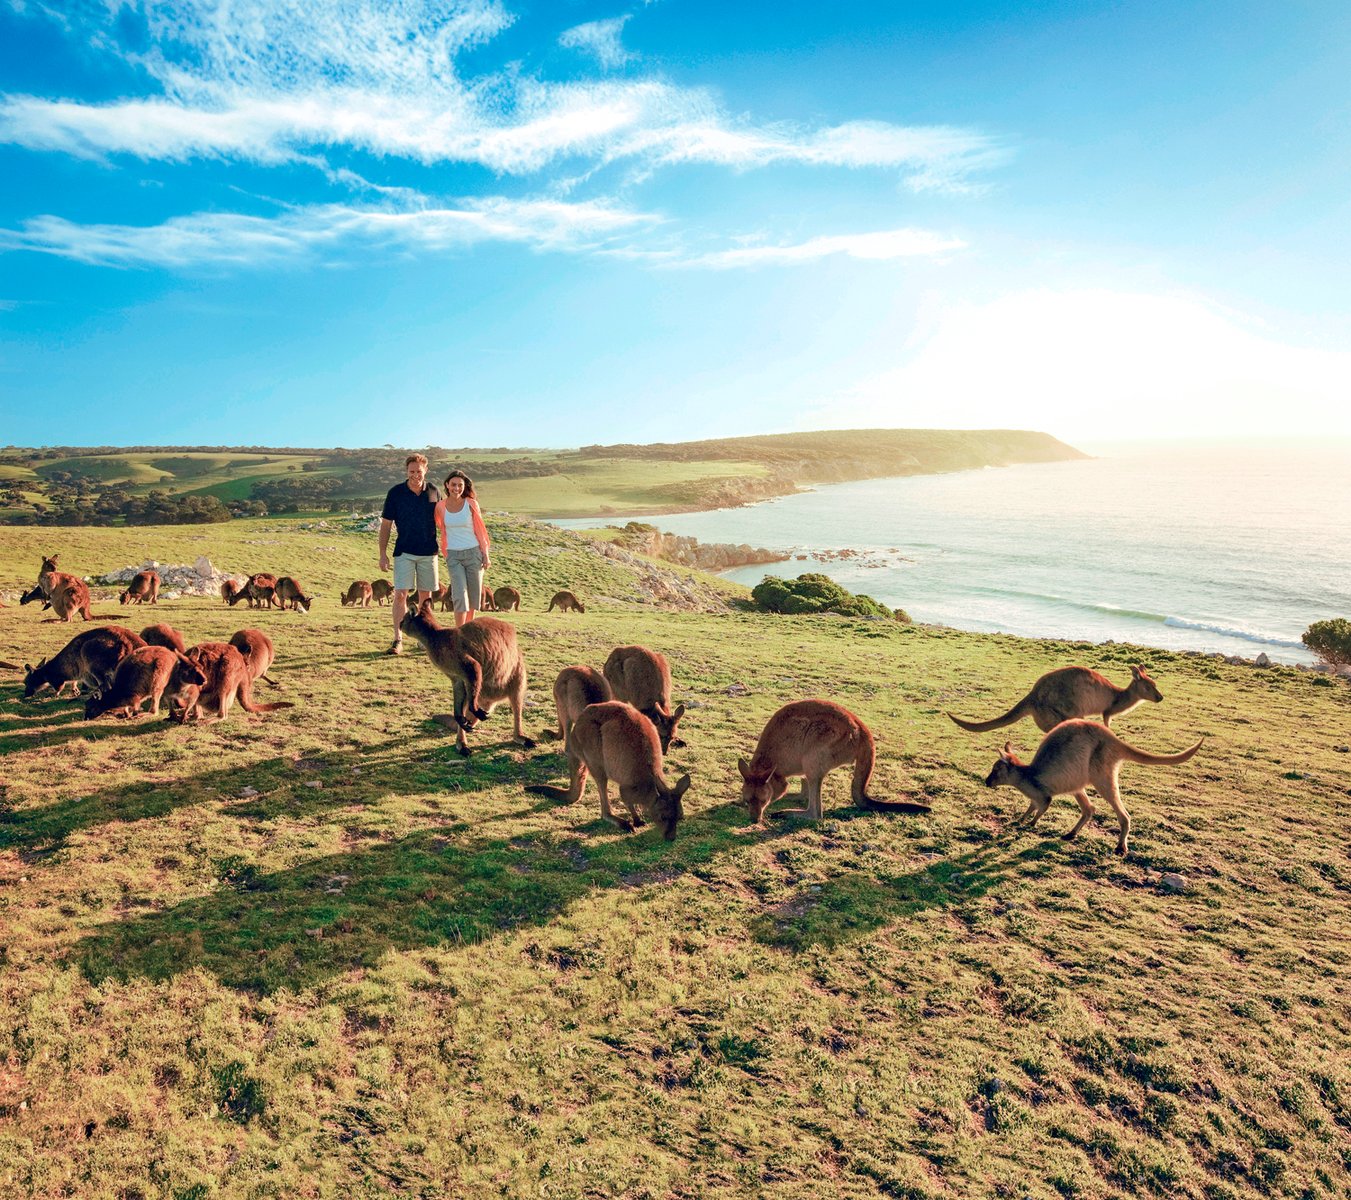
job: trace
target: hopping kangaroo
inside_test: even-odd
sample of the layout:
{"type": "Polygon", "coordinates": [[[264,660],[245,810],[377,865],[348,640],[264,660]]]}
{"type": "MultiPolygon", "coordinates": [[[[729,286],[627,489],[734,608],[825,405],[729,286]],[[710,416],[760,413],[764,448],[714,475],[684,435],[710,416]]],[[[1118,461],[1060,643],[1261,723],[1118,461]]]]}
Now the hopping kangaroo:
{"type": "Polygon", "coordinates": [[[492,608],[499,611],[520,610],[521,602],[521,594],[517,589],[507,586],[502,586],[491,593],[492,608]]]}
{"type": "Polygon", "coordinates": [[[1030,715],[1043,733],[1048,732],[1065,720],[1101,716],[1104,725],[1110,725],[1111,717],[1123,714],[1143,701],[1159,702],[1163,697],[1154,682],[1140,666],[1131,665],[1132,680],[1125,688],[1118,687],[1098,672],[1084,667],[1074,666],[1050,671],[1039,678],[1025,697],[1004,715],[984,722],[969,721],[946,713],[960,727],[971,732],[985,732],[1010,725],[1030,715]]]}
{"type": "Polygon", "coordinates": [[[161,580],[157,572],[147,569],[136,574],[119,597],[119,603],[123,605],[130,603],[156,605],[161,584],[161,580]]]}
{"type": "Polygon", "coordinates": [[[559,722],[558,737],[566,739],[569,730],[583,709],[592,704],[605,702],[614,699],[609,685],[603,674],[588,666],[579,664],[562,668],[552,688],[559,722]]]}
{"type": "Polygon", "coordinates": [[[143,642],[148,646],[160,646],[182,653],[186,651],[186,645],[182,635],[167,624],[161,623],[149,626],[142,630],[140,636],[143,642]]]}
{"type": "Polygon", "coordinates": [[[1204,740],[1181,752],[1169,755],[1150,754],[1128,745],[1105,727],[1089,720],[1073,719],[1059,724],[1042,740],[1030,765],[1017,760],[1008,742],[985,781],[987,787],[1014,786],[1030,799],[1028,807],[1013,825],[1034,826],[1047,809],[1054,795],[1073,794],[1081,809],[1080,819],[1063,837],[1073,840],[1096,811],[1086,792],[1090,784],[1111,807],[1118,818],[1119,835],[1116,852],[1126,855],[1131,821],[1119,795],[1118,773],[1124,761],[1148,765],[1170,765],[1184,763],[1196,754],[1204,740]]]}
{"type": "Polygon", "coordinates": [[[184,656],[201,670],[206,679],[202,685],[184,687],[179,694],[179,702],[170,712],[170,719],[181,723],[194,719],[203,721],[225,719],[236,699],[244,710],[251,713],[264,713],[295,706],[290,702],[255,704],[252,698],[252,681],[247,664],[236,646],[215,642],[205,642],[194,646],[184,656]]]}
{"type": "Polygon", "coordinates": [[[372,596],[377,605],[382,606],[389,602],[393,589],[390,581],[383,579],[376,579],[371,582],[372,596]]]}
{"type": "Polygon", "coordinates": [[[568,590],[560,590],[553,595],[546,611],[551,611],[557,606],[559,610],[565,612],[574,610],[585,614],[584,606],[574,593],[568,590]]]}
{"type": "Polygon", "coordinates": [[[527,786],[526,791],[576,802],[582,794],[588,773],[594,775],[599,793],[602,817],[628,833],[648,821],[659,826],[666,841],[672,841],[683,814],[681,799],[691,783],[687,773],[673,787],[664,779],[662,754],[655,727],[632,706],[618,701],[606,701],[589,705],[580,712],[569,730],[566,743],[571,785],[566,790],[545,785],[527,786]],[[609,783],[617,784],[621,801],[629,814],[628,819],[614,815],[609,804],[609,783]]]}
{"type": "Polygon", "coordinates": [[[786,794],[788,777],[803,776],[805,808],[778,810],[773,817],[800,813],[815,821],[822,818],[822,780],[831,769],[852,762],[851,801],[855,806],[886,812],[923,813],[930,811],[929,806],[912,802],[881,801],[866,794],[875,763],[875,740],[866,724],[845,708],[831,701],[808,699],[785,704],[767,722],[750,761],[739,759],[738,766],[743,779],[741,799],[755,823],[762,823],[767,807],[786,794]]]}
{"type": "Polygon", "coordinates": [[[26,675],[24,697],[29,698],[46,687],[51,686],[59,696],[67,683],[73,684],[74,695],[79,695],[81,685],[96,690],[104,689],[122,658],[146,643],[130,630],[117,626],[107,626],[88,630],[77,635],[51,660],[42,659],[36,667],[25,665],[26,675]]]}
{"type": "Polygon", "coordinates": [[[147,698],[151,701],[150,717],[159,716],[161,698],[167,694],[170,706],[181,700],[188,688],[198,689],[207,682],[206,676],[197,665],[184,655],[172,649],[150,645],[135,650],[121,661],[108,688],[86,701],[85,720],[92,720],[110,711],[121,717],[136,717],[147,698]]]}
{"type": "Polygon", "coordinates": [[[535,741],[524,734],[521,723],[526,687],[526,671],[513,625],[490,617],[479,618],[457,629],[440,627],[433,616],[429,599],[416,612],[410,607],[401,624],[401,630],[421,644],[436,667],[453,682],[453,708],[457,731],[457,747],[462,756],[471,753],[464,733],[489,716],[494,705],[507,700],[512,709],[514,737],[529,749],[535,747],[535,741]]]}
{"type": "Polygon", "coordinates": [[[229,644],[237,649],[245,660],[252,681],[257,683],[260,679],[275,687],[281,686],[266,674],[275,661],[275,650],[271,639],[261,631],[250,627],[238,631],[231,636],[229,644]]]}
{"type": "Polygon", "coordinates": [[[672,745],[683,746],[684,742],[673,737],[676,727],[687,710],[683,704],[671,711],[671,674],[664,655],[639,645],[619,646],[612,651],[604,665],[604,675],[611,688],[614,698],[631,704],[651,720],[658,733],[664,754],[672,745]]]}
{"type": "Polygon", "coordinates": [[[373,595],[372,584],[367,581],[354,581],[342,598],[341,602],[342,606],[362,607],[367,608],[371,606],[373,595]]]}
{"type": "Polygon", "coordinates": [[[300,582],[292,577],[286,576],[278,579],[275,585],[275,595],[281,607],[285,611],[288,606],[292,609],[308,613],[314,599],[304,593],[300,582]]]}

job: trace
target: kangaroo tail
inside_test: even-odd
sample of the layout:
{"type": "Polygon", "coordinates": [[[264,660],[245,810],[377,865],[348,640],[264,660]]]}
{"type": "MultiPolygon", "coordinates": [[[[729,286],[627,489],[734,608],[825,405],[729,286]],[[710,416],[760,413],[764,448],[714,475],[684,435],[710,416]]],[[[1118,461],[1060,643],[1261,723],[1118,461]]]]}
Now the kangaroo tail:
{"type": "Polygon", "coordinates": [[[241,707],[246,711],[252,713],[263,713],[275,711],[281,709],[295,707],[294,702],[279,702],[264,704],[257,704],[252,700],[251,689],[251,682],[246,675],[237,692],[237,699],[241,707]]]}
{"type": "Polygon", "coordinates": [[[13,663],[6,660],[0,660],[0,669],[9,670],[21,670],[22,668],[19,664],[13,663]]]}
{"type": "Polygon", "coordinates": [[[550,785],[526,785],[524,791],[528,793],[540,795],[553,799],[566,799],[570,794],[569,789],[550,785]]]}
{"type": "Polygon", "coordinates": [[[916,814],[929,814],[932,810],[930,805],[915,801],[885,801],[866,796],[862,800],[861,806],[871,811],[916,814]]]}
{"type": "Polygon", "coordinates": [[[867,799],[867,788],[872,776],[875,760],[875,743],[870,730],[860,722],[858,731],[860,736],[854,762],[854,768],[851,783],[851,798],[854,804],[863,804],[867,799]]]}
{"type": "Polygon", "coordinates": [[[1199,750],[1203,744],[1205,739],[1203,738],[1189,748],[1175,754],[1167,755],[1152,754],[1122,743],[1127,752],[1126,756],[1129,761],[1146,765],[1173,765],[1185,762],[1192,758],[1199,750]]]}
{"type": "Polygon", "coordinates": [[[1010,710],[1002,716],[983,722],[965,720],[954,715],[950,712],[946,713],[955,724],[966,731],[979,733],[1001,728],[1015,723],[1027,715],[1031,709],[1025,697],[1010,710]]]}

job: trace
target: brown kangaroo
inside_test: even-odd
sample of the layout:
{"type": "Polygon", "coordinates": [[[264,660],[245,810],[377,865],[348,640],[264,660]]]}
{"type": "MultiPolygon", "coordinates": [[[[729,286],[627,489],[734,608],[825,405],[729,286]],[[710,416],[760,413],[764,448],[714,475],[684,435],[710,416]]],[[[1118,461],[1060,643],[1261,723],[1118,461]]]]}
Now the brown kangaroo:
{"type": "Polygon", "coordinates": [[[546,611],[552,611],[556,605],[559,610],[565,612],[574,610],[585,614],[585,607],[572,591],[560,590],[553,595],[546,611]]]}
{"type": "Polygon", "coordinates": [[[221,583],[220,593],[224,601],[232,607],[239,601],[248,599],[247,586],[247,581],[240,583],[228,578],[221,583]]]}
{"type": "Polygon", "coordinates": [[[269,573],[253,573],[244,585],[244,593],[249,602],[250,607],[271,607],[278,603],[276,595],[277,577],[269,573]]]}
{"type": "Polygon", "coordinates": [[[1116,853],[1126,855],[1131,820],[1120,798],[1118,776],[1122,763],[1131,762],[1148,765],[1170,765],[1184,763],[1197,753],[1205,739],[1184,751],[1169,755],[1154,755],[1132,747],[1095,722],[1073,718],[1059,724],[1043,738],[1030,765],[1017,760],[1008,742],[985,781],[987,787],[1012,785],[1029,798],[1029,806],[1013,824],[1033,827],[1046,811],[1054,795],[1073,794],[1081,809],[1081,818],[1063,837],[1073,839],[1096,812],[1086,792],[1091,784],[1117,815],[1119,832],[1116,853]]]}
{"type": "Polygon", "coordinates": [[[142,630],[140,635],[144,643],[148,646],[159,646],[174,650],[180,653],[185,653],[186,645],[182,635],[167,624],[161,623],[149,626],[142,630]]]}
{"type": "Polygon", "coordinates": [[[684,742],[673,737],[676,727],[687,710],[683,704],[671,711],[671,674],[666,657],[638,644],[614,648],[604,664],[604,675],[611,688],[614,698],[631,704],[651,720],[657,730],[664,754],[672,745],[683,746],[684,742]]]}
{"type": "Polygon", "coordinates": [[[252,681],[247,664],[236,646],[215,642],[205,642],[192,647],[184,656],[199,668],[205,677],[205,683],[199,686],[190,685],[183,688],[170,715],[171,720],[181,723],[191,720],[207,721],[225,719],[236,698],[244,710],[250,713],[262,713],[295,706],[290,702],[255,704],[252,698],[252,681]]]}
{"type": "Polygon", "coordinates": [[[569,730],[582,710],[589,705],[614,699],[609,685],[602,673],[588,666],[579,664],[562,668],[553,686],[553,691],[559,723],[558,737],[566,739],[569,730]]]}
{"type": "Polygon", "coordinates": [[[256,682],[261,679],[275,687],[281,687],[266,674],[275,661],[275,650],[271,639],[261,631],[250,627],[235,632],[230,639],[229,644],[237,649],[245,660],[252,681],[256,682]]]}
{"type": "Polygon", "coordinates": [[[443,613],[453,611],[453,596],[452,589],[449,584],[443,584],[429,593],[429,597],[434,607],[438,605],[443,613]]]}
{"type": "Polygon", "coordinates": [[[479,610],[487,612],[497,611],[493,597],[493,592],[486,584],[482,587],[480,599],[479,610]]]}
{"type": "Polygon", "coordinates": [[[85,621],[91,620],[90,605],[91,601],[88,586],[83,580],[73,576],[59,574],[52,576],[52,586],[47,598],[56,616],[63,622],[71,622],[75,613],[79,613],[85,621]]]}
{"type": "Polygon", "coordinates": [[[134,650],[120,662],[110,684],[103,692],[91,697],[86,703],[85,720],[92,720],[108,712],[123,717],[136,717],[147,698],[151,701],[150,717],[158,717],[161,699],[166,693],[171,707],[183,698],[187,687],[198,689],[208,681],[199,667],[182,653],[160,646],[149,645],[134,650]]]}
{"type": "Polygon", "coordinates": [[[517,589],[507,586],[502,586],[491,593],[492,608],[498,611],[520,610],[521,602],[521,594],[517,589]]]}
{"type": "Polygon", "coordinates": [[[574,804],[581,796],[588,773],[594,775],[600,796],[602,817],[626,832],[632,832],[647,821],[659,826],[666,841],[673,840],[684,810],[680,800],[691,784],[687,773],[672,787],[663,777],[663,761],[657,734],[651,722],[630,705],[617,701],[606,701],[586,706],[577,716],[568,733],[566,746],[571,782],[568,790],[544,785],[527,786],[527,792],[560,798],[574,804]],[[609,783],[614,782],[630,818],[616,817],[609,805],[609,783]]]}
{"type": "Polygon", "coordinates": [[[776,818],[789,814],[803,814],[814,820],[822,819],[822,780],[831,769],[852,762],[851,801],[855,806],[884,812],[927,813],[929,806],[913,802],[880,801],[866,794],[876,760],[874,738],[866,723],[840,705],[826,700],[806,699],[783,705],[767,722],[750,761],[739,759],[738,766],[743,779],[741,799],[755,823],[762,823],[767,807],[786,794],[788,777],[803,776],[805,808],[780,810],[771,815],[776,818]]]}
{"type": "Polygon", "coordinates": [[[393,590],[391,581],[383,579],[375,579],[371,584],[373,599],[377,605],[382,606],[389,602],[393,590]]]}
{"type": "Polygon", "coordinates": [[[513,625],[490,617],[479,618],[456,629],[440,627],[433,616],[429,599],[415,611],[410,607],[401,624],[401,630],[422,645],[437,668],[453,682],[453,708],[457,731],[457,747],[462,756],[470,754],[464,733],[489,716],[493,706],[505,700],[511,705],[516,739],[529,749],[537,743],[524,734],[521,723],[526,689],[526,671],[513,625]]]}
{"type": "Polygon", "coordinates": [[[141,638],[126,628],[109,625],[85,631],[75,636],[52,660],[42,659],[36,667],[25,665],[26,675],[24,697],[28,698],[50,685],[59,696],[68,683],[73,685],[74,695],[79,696],[81,685],[99,691],[107,685],[122,658],[145,644],[141,638]]]}
{"type": "Polygon", "coordinates": [[[1039,678],[1025,697],[1003,716],[982,722],[969,721],[947,714],[959,727],[972,732],[983,732],[1011,725],[1029,715],[1043,732],[1048,732],[1065,720],[1101,716],[1104,725],[1109,725],[1112,717],[1125,713],[1143,701],[1159,702],[1163,697],[1154,682],[1139,665],[1131,665],[1132,680],[1125,688],[1118,687],[1098,672],[1077,665],[1050,671],[1039,678]]]}
{"type": "Polygon", "coordinates": [[[289,576],[279,577],[275,585],[275,595],[282,609],[286,610],[289,606],[294,611],[308,612],[313,602],[313,598],[305,594],[299,581],[289,576]]]}
{"type": "Polygon", "coordinates": [[[342,598],[341,604],[345,606],[370,608],[373,597],[373,592],[371,583],[367,581],[354,581],[342,598]]]}
{"type": "Polygon", "coordinates": [[[140,572],[130,581],[127,588],[119,595],[119,603],[123,605],[130,603],[149,603],[156,606],[161,583],[160,577],[155,571],[147,569],[140,572]]]}

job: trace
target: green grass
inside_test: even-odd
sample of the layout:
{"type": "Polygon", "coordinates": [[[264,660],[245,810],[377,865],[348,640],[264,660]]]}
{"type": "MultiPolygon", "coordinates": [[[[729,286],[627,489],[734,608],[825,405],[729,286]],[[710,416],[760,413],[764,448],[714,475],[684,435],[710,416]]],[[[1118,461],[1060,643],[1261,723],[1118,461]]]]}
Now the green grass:
{"type": "Polygon", "coordinates": [[[174,492],[211,493],[224,499],[246,497],[253,482],[261,478],[287,474],[290,467],[316,460],[317,456],[274,453],[216,453],[190,452],[99,455],[86,455],[43,462],[34,473],[44,479],[59,471],[70,471],[92,477],[108,485],[121,485],[136,494],[157,488],[174,492]]]}
{"type": "MultiPolygon", "coordinates": [[[[387,659],[388,611],[340,609],[339,587],[372,574],[376,538],[265,520],[199,528],[0,530],[0,585],[28,585],[45,551],[84,575],[151,558],[295,573],[324,597],[306,617],[185,599],[132,613],[103,598],[94,613],[134,627],[165,618],[199,641],[254,623],[274,636],[287,711],[200,728],[81,719],[76,703],[21,703],[13,674],[0,688],[0,1196],[1113,1197],[1341,1197],[1351,1183],[1346,822],[1351,756],[1334,751],[1351,719],[1347,685],[1176,654],[830,619],[664,612],[631,603],[633,578],[580,542],[523,522],[496,521],[493,582],[521,588],[525,612],[512,615],[532,677],[531,733],[554,721],[549,688],[557,669],[636,641],[666,652],[688,712],[669,770],[695,779],[675,844],[602,825],[593,789],[573,810],[523,793],[523,784],[564,782],[559,744],[514,747],[503,709],[475,733],[468,762],[429,715],[448,708],[447,687],[419,651],[387,659]],[[1020,798],[981,785],[1004,737],[1030,752],[1032,726],[968,736],[942,714],[995,712],[1050,666],[1082,661],[1121,681],[1142,660],[1167,697],[1114,723],[1128,741],[1165,751],[1208,739],[1182,768],[1125,767],[1122,790],[1135,822],[1130,859],[1116,859],[1111,821],[1059,842],[1078,810],[1061,797],[1035,832],[1009,831],[1020,798]],[[849,810],[846,775],[827,780],[825,822],[746,826],[735,765],[779,703],[830,695],[870,721],[880,747],[877,794],[927,798],[932,817],[898,818],[849,810]],[[541,612],[555,587],[572,586],[589,602],[586,615],[541,612]],[[1156,886],[1161,871],[1184,872],[1192,890],[1171,896],[1156,886]]],[[[0,659],[50,654],[79,628],[46,623],[32,607],[0,609],[0,659]]]]}

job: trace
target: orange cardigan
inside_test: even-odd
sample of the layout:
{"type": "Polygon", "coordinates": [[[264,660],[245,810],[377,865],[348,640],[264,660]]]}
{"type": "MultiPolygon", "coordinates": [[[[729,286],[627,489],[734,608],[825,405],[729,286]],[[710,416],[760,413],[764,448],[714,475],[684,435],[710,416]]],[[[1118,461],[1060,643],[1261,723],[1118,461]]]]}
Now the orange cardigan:
{"type": "MultiPolygon", "coordinates": [[[[466,501],[470,507],[472,525],[481,550],[486,558],[489,554],[491,542],[476,499],[469,497],[466,501]]],[[[445,502],[444,498],[437,502],[434,512],[435,522],[441,534],[441,551],[443,558],[447,552],[445,528],[445,502]]]]}

